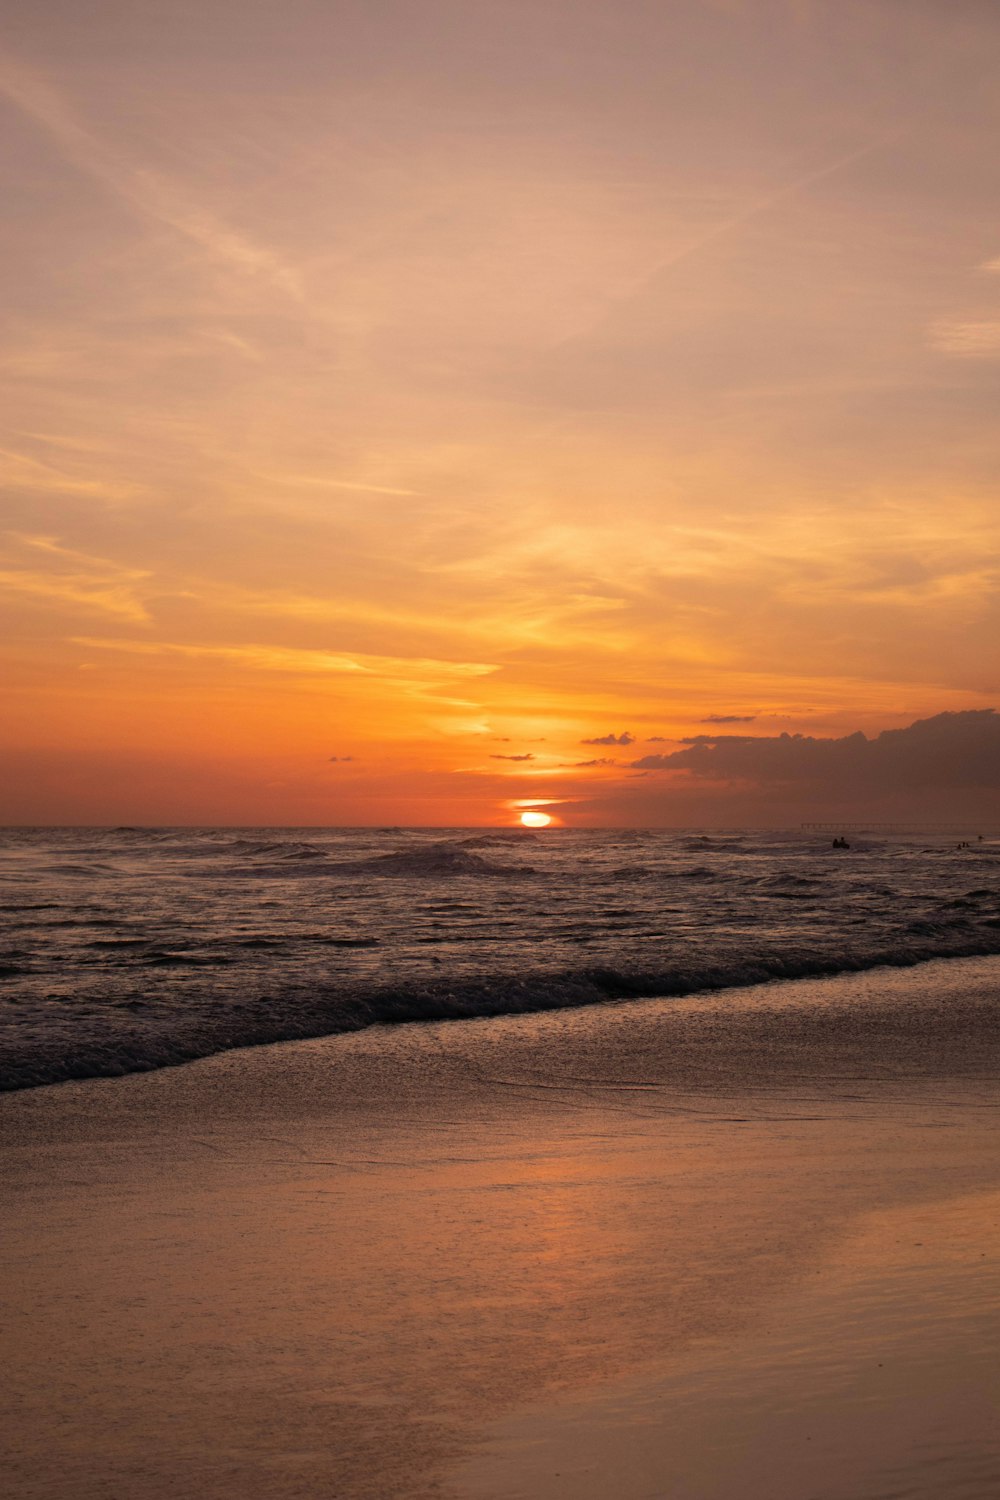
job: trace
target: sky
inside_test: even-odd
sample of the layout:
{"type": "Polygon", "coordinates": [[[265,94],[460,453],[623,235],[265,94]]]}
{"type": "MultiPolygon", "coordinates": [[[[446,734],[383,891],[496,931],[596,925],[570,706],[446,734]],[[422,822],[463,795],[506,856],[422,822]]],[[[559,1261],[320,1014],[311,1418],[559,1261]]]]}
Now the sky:
{"type": "Polygon", "coordinates": [[[0,0],[1,280],[0,401],[0,821],[9,823],[504,824],[534,804],[567,826],[720,825],[850,816],[1000,818],[1000,503],[1000,91],[1000,9],[993,0],[130,0],[0,0]]]}

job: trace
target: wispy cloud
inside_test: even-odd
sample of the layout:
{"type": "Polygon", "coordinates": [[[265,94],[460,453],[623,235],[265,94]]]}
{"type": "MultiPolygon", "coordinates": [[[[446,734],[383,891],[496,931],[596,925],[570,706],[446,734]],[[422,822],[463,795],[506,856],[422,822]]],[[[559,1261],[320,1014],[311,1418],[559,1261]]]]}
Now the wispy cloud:
{"type": "MultiPolygon", "coordinates": [[[[475,650],[515,649],[539,643],[549,649],[568,642],[591,641],[594,650],[608,649],[616,634],[600,623],[609,601],[565,596],[552,585],[543,592],[511,587],[499,568],[492,579],[484,578],[462,595],[456,589],[449,597],[463,599],[463,607],[443,616],[437,592],[427,589],[426,571],[403,566],[395,589],[386,589],[384,600],[342,588],[336,595],[290,591],[281,588],[257,589],[212,579],[191,579],[188,586],[199,596],[210,600],[213,607],[248,615],[320,621],[349,621],[402,630],[429,643],[436,639],[463,640],[475,650]]],[[[621,600],[613,602],[619,611],[624,605],[621,600]]]]}
{"type": "Polygon", "coordinates": [[[74,637],[75,644],[132,655],[172,657],[221,662],[250,669],[313,676],[344,674],[423,683],[469,680],[491,674],[496,668],[489,664],[402,657],[387,657],[358,653],[342,653],[319,649],[297,649],[264,644],[250,645],[194,644],[172,642],[127,640],[110,638],[74,637]]]}
{"type": "Polygon", "coordinates": [[[62,546],[55,537],[9,532],[2,561],[8,565],[0,569],[0,588],[58,606],[96,611],[122,620],[145,623],[150,618],[139,587],[152,576],[147,570],[119,565],[109,560],[62,546]],[[48,568],[38,566],[38,556],[52,560],[48,568]]]}
{"type": "Polygon", "coordinates": [[[54,495],[94,497],[109,500],[124,500],[134,498],[141,486],[117,476],[100,476],[75,474],[61,467],[9,448],[0,448],[0,479],[12,488],[48,493],[54,495]]]}
{"type": "Polygon", "coordinates": [[[957,321],[939,321],[932,326],[930,336],[932,347],[940,352],[966,358],[992,358],[1000,355],[1000,320],[993,319],[957,321]]]}
{"type": "Polygon", "coordinates": [[[91,575],[51,574],[26,570],[0,569],[0,588],[61,606],[76,606],[133,622],[146,622],[149,618],[147,610],[131,596],[128,588],[107,583],[91,575]]]}
{"type": "Polygon", "coordinates": [[[614,307],[636,297],[668,271],[695,257],[716,242],[732,235],[784,202],[795,197],[824,180],[842,172],[857,162],[897,141],[903,134],[903,127],[895,126],[878,133],[861,144],[808,171],[799,174],[755,198],[682,246],[670,250],[633,277],[625,281],[609,293],[605,310],[595,318],[589,320],[560,344],[566,344],[592,333],[609,316],[614,307]]]}
{"type": "Polygon", "coordinates": [[[302,488],[318,490],[333,489],[387,496],[416,497],[420,492],[411,488],[404,488],[330,476],[294,473],[263,473],[257,476],[264,483],[282,488],[302,488]]]}
{"type": "Polygon", "coordinates": [[[618,762],[611,758],[603,757],[580,762],[562,763],[557,769],[582,769],[605,768],[616,766],[618,762]]]}
{"type": "Polygon", "coordinates": [[[294,300],[305,301],[298,272],[271,249],[258,244],[194,200],[170,178],[134,162],[83,124],[67,101],[46,78],[5,52],[0,55],[0,94],[44,131],[68,160],[141,215],[172,230],[216,260],[243,274],[262,276],[294,300]]]}

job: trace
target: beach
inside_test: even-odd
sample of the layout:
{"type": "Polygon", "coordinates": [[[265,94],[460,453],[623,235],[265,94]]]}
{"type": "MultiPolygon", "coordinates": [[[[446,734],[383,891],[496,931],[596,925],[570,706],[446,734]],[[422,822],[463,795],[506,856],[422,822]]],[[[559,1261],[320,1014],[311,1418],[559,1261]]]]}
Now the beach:
{"type": "Polygon", "coordinates": [[[0,0],[4,316],[0,411],[0,1500],[1000,1500],[1000,232],[999,0],[0,0]]]}
{"type": "Polygon", "coordinates": [[[1000,1213],[996,1083],[1000,1066],[1000,968],[991,956],[545,1014],[413,1024],[225,1053],[147,1075],[71,1082],[3,1097],[7,1311],[4,1475],[16,1500],[195,1494],[208,1497],[526,1496],[837,1497],[992,1495],[1000,1484],[1000,1436],[996,1423],[1000,1213]]]}

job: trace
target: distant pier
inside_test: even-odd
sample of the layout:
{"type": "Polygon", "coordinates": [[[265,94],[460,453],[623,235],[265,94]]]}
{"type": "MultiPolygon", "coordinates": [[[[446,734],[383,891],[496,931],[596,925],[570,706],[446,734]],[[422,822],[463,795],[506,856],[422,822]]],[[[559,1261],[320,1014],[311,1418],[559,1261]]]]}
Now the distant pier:
{"type": "Polygon", "coordinates": [[[909,823],[844,820],[846,821],[803,822],[800,826],[803,830],[841,836],[846,833],[887,835],[956,836],[967,838],[976,838],[980,836],[993,836],[995,830],[988,826],[953,823],[909,823]]]}

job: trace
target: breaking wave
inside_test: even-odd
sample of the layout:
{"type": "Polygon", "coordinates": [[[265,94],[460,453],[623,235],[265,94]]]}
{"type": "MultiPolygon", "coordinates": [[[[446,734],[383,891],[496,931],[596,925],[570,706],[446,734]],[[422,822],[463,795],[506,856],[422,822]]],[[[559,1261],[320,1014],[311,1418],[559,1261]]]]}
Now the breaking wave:
{"type": "Polygon", "coordinates": [[[999,843],[857,841],[848,855],[802,833],[609,831],[281,829],[6,830],[0,873],[0,1087],[14,1088],[157,1068],[237,1047],[345,1032],[373,1025],[479,1017],[712,991],[947,958],[1000,954],[999,843]]]}
{"type": "Polygon", "coordinates": [[[516,876],[536,874],[530,866],[498,864],[447,842],[430,846],[388,854],[350,863],[342,863],[335,867],[340,874],[348,870],[379,875],[395,875],[439,878],[443,876],[466,875],[516,876]]]}
{"type": "MultiPolygon", "coordinates": [[[[531,972],[352,987],[295,986],[244,1004],[225,1003],[187,1017],[156,1018],[138,998],[119,1003],[114,1030],[84,1038],[59,1032],[8,1048],[0,1064],[0,1091],[91,1077],[116,1076],[179,1064],[230,1049],[347,1033],[376,1025],[493,1017],[655,997],[674,998],[762,984],[860,972],[880,967],[912,967],[929,960],[1000,955],[1000,920],[994,937],[962,938],[954,933],[915,931],[911,941],[880,949],[848,948],[821,956],[807,950],[762,951],[722,961],[679,961],[655,968],[635,969],[598,965],[560,972],[531,972]]],[[[157,956],[162,963],[198,963],[197,956],[166,953],[157,956]]],[[[346,946],[373,947],[375,939],[332,939],[346,946]]]]}

